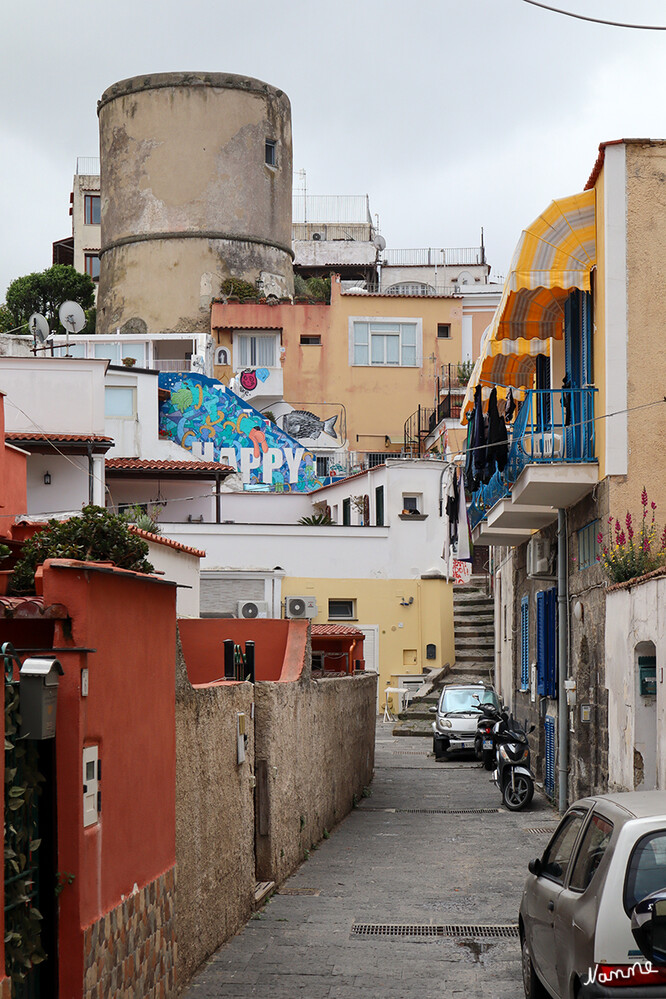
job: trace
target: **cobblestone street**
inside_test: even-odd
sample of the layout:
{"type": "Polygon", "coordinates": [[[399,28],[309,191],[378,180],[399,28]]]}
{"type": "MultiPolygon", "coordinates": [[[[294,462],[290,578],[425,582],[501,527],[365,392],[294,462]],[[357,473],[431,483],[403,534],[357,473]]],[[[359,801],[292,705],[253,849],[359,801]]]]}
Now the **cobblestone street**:
{"type": "Polygon", "coordinates": [[[518,938],[510,929],[460,936],[460,926],[515,927],[527,862],[542,851],[558,815],[538,792],[527,812],[511,813],[500,806],[500,795],[487,774],[472,758],[436,764],[428,738],[393,738],[390,724],[378,724],[375,778],[369,796],[340,824],[247,926],[209,961],[185,992],[186,999],[222,997],[273,999],[352,999],[363,995],[379,999],[437,999],[462,995],[472,999],[523,999],[518,938]]]}

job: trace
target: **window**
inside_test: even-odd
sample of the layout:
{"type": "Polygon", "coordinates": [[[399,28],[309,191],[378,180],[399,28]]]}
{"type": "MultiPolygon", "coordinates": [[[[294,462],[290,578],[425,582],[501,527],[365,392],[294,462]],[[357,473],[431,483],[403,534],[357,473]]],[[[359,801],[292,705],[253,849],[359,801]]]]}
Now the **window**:
{"type": "Polygon", "coordinates": [[[593,877],[609,844],[613,829],[612,823],[594,813],[587,828],[577,855],[569,884],[570,888],[577,891],[585,891],[593,877]]]}
{"type": "Polygon", "coordinates": [[[84,224],[91,225],[89,224],[99,225],[101,222],[101,218],[100,195],[86,194],[84,197],[84,224]]]}
{"type": "Polygon", "coordinates": [[[521,690],[525,691],[529,689],[529,603],[528,596],[523,596],[521,602],[520,642],[521,652],[521,690]]]}
{"type": "Polygon", "coordinates": [[[383,366],[420,367],[422,362],[422,320],[404,321],[379,321],[371,319],[350,319],[350,365],[355,366],[383,366]]]}
{"type": "Polygon", "coordinates": [[[85,272],[91,277],[93,281],[98,281],[100,272],[100,259],[98,253],[85,253],[84,260],[85,272]]]}
{"type": "Polygon", "coordinates": [[[407,512],[411,514],[421,514],[423,505],[422,500],[423,499],[422,494],[403,494],[402,500],[403,504],[402,508],[403,512],[407,512]]]}
{"type": "Polygon", "coordinates": [[[321,335],[300,335],[300,345],[321,346],[321,335]]]}
{"type": "Polygon", "coordinates": [[[272,167],[277,167],[277,144],[275,140],[265,140],[265,164],[272,167]]]}
{"type": "Polygon", "coordinates": [[[131,387],[115,386],[105,386],[105,417],[113,419],[134,419],[136,412],[135,393],[135,389],[131,387]]]}
{"type": "Polygon", "coordinates": [[[236,369],[250,367],[276,367],[276,337],[272,335],[238,334],[236,338],[235,363],[236,369]]]}
{"type": "Polygon", "coordinates": [[[342,522],[343,526],[351,526],[351,502],[350,498],[344,498],[342,504],[342,522]]]}
{"type": "Polygon", "coordinates": [[[329,599],[328,604],[328,616],[330,620],[352,620],[356,618],[355,607],[355,601],[352,599],[329,599]]]}
{"type": "Polygon", "coordinates": [[[451,324],[443,324],[439,323],[437,326],[437,337],[440,338],[447,338],[447,339],[451,337],[451,324]]]}
{"type": "Polygon", "coordinates": [[[537,694],[553,698],[557,696],[557,657],[556,653],[557,605],[557,588],[553,587],[548,590],[538,592],[536,596],[537,604],[537,694]]]}
{"type": "Polygon", "coordinates": [[[624,892],[624,910],[629,914],[636,903],[648,895],[664,886],[664,870],[666,866],[666,831],[661,830],[647,835],[638,841],[631,855],[628,867],[624,892]]]}
{"type": "Polygon", "coordinates": [[[376,526],[384,526],[384,487],[380,486],[375,489],[375,520],[376,526]]]}
{"type": "Polygon", "coordinates": [[[563,883],[566,872],[575,844],[586,814],[585,812],[575,811],[565,816],[544,854],[542,860],[542,874],[560,884],[563,883]]]}
{"type": "Polygon", "coordinates": [[[139,367],[145,366],[145,351],[146,347],[144,343],[131,342],[127,343],[124,342],[120,343],[116,341],[114,342],[94,343],[94,356],[98,358],[106,358],[113,364],[120,365],[125,358],[134,358],[136,363],[139,367]]]}
{"type": "Polygon", "coordinates": [[[598,555],[600,554],[600,547],[597,539],[599,531],[598,524],[598,520],[595,520],[582,528],[577,532],[578,540],[578,566],[579,570],[584,569],[596,564],[598,555]]]}
{"type": "Polygon", "coordinates": [[[318,457],[316,459],[316,473],[318,478],[323,478],[329,476],[330,457],[318,457]]]}

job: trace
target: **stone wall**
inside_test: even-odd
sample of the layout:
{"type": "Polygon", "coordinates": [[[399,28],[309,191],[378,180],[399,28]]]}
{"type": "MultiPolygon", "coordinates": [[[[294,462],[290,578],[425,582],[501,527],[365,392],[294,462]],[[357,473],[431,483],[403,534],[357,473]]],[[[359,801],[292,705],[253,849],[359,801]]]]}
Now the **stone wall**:
{"type": "Polygon", "coordinates": [[[84,938],[84,999],[119,999],[129,995],[140,996],[144,999],[169,999],[176,996],[175,972],[176,950],[174,918],[175,872],[172,868],[159,878],[137,890],[116,908],[85,929],[84,938]]]}
{"type": "Polygon", "coordinates": [[[177,771],[176,778],[176,852],[178,876],[177,923],[178,935],[178,983],[181,988],[201,963],[246,922],[252,911],[255,882],[254,845],[254,806],[251,779],[254,768],[254,745],[251,716],[253,687],[248,683],[193,688],[189,682],[179,641],[177,649],[176,718],[177,771]],[[245,762],[239,765],[237,759],[236,719],[239,712],[245,713],[248,736],[245,762]]]}
{"type": "Polygon", "coordinates": [[[297,867],[314,845],[348,813],[372,779],[374,763],[375,712],[377,678],[375,674],[315,681],[305,678],[296,683],[257,683],[256,688],[256,722],[257,832],[256,843],[257,873],[260,880],[282,881],[297,867]]]}

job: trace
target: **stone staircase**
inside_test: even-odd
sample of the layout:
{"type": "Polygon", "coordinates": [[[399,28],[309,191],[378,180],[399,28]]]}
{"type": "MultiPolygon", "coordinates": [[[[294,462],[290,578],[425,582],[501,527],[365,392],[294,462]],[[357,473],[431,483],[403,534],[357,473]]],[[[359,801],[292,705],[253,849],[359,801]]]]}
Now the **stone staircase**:
{"type": "Polygon", "coordinates": [[[494,683],[494,598],[486,596],[485,581],[478,584],[471,583],[464,586],[455,586],[453,591],[455,650],[455,663],[439,680],[437,686],[424,697],[413,699],[406,710],[400,714],[393,730],[393,735],[432,737],[433,714],[429,708],[438,702],[442,685],[447,684],[478,682],[494,683]]]}

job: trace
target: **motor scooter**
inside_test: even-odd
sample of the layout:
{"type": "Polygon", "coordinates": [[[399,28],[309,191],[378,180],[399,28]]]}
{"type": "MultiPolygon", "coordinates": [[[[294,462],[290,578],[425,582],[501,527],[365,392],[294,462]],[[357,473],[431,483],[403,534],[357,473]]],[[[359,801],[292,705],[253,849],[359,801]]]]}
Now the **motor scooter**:
{"type": "Polygon", "coordinates": [[[520,726],[511,715],[504,717],[495,724],[493,731],[496,769],[493,774],[493,780],[501,793],[503,802],[508,809],[514,811],[520,810],[528,806],[532,799],[534,791],[534,781],[530,766],[530,750],[527,736],[534,730],[535,726],[520,726]]]}
{"type": "Polygon", "coordinates": [[[495,724],[501,720],[504,715],[491,703],[480,704],[481,713],[477,723],[477,730],[475,738],[475,751],[477,759],[481,760],[485,769],[489,771],[494,769],[495,751],[493,732],[495,724]]]}

